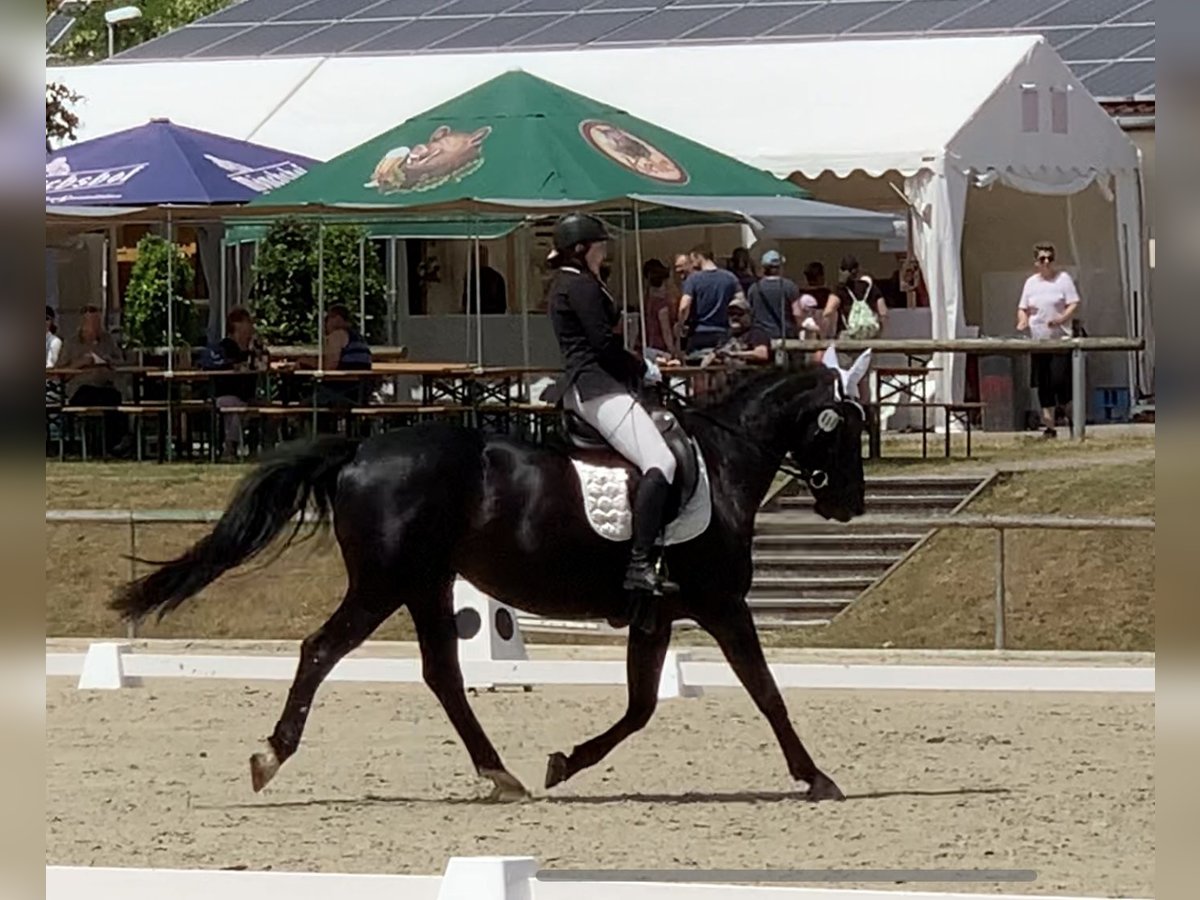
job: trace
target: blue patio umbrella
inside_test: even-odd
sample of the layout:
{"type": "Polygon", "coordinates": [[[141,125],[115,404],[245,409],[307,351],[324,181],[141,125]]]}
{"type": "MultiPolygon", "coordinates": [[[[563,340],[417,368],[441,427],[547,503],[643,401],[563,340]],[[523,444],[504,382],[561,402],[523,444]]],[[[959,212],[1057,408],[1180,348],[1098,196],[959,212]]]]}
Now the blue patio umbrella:
{"type": "Polygon", "coordinates": [[[247,202],[306,173],[318,162],[299,155],[176,124],[166,119],[151,119],[148,124],[50,151],[46,159],[46,205],[93,205],[222,204],[247,202]]]}

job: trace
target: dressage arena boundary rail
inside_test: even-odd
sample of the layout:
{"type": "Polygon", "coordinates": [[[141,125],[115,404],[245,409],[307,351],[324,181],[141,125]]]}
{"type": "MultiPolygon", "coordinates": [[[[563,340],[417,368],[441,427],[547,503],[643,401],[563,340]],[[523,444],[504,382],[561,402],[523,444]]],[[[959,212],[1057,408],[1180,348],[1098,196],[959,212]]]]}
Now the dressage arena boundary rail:
{"type": "MultiPolygon", "coordinates": [[[[887,524],[897,528],[909,528],[930,531],[948,528],[959,528],[991,530],[995,533],[995,570],[994,649],[1006,649],[1007,617],[1006,532],[1014,530],[1060,530],[1083,531],[1108,530],[1155,531],[1155,519],[1147,517],[1074,517],[1045,515],[1009,516],[953,514],[945,516],[919,517],[887,517],[887,524]]],[[[218,510],[46,510],[46,523],[99,524],[120,525],[128,527],[130,578],[137,578],[137,524],[204,524],[217,522],[224,513],[218,510]]],[[[521,624],[529,630],[538,630],[537,618],[522,617],[521,624]]],[[[136,638],[135,626],[129,623],[127,637],[136,638]]],[[[550,630],[567,630],[557,623],[550,630]]],[[[587,627],[582,622],[578,631],[590,631],[587,627]]]]}
{"type": "MultiPolygon", "coordinates": [[[[1000,900],[1041,900],[1038,896],[1028,895],[741,885],[725,883],[738,876],[734,872],[721,872],[721,883],[704,883],[702,871],[693,876],[687,871],[645,873],[655,880],[635,880],[634,873],[616,873],[607,881],[601,871],[540,870],[534,857],[451,857],[442,875],[345,874],[261,871],[189,870],[46,866],[46,900],[162,900],[209,900],[216,895],[226,900],[260,900],[264,896],[285,896],[291,900],[327,900],[331,897],[352,897],[356,900],[598,900],[979,900],[982,896],[1000,900]],[[624,874],[629,880],[617,881],[624,874]]],[[[1086,898],[1053,895],[1058,900],[1090,900],[1086,898]]],[[[745,872],[749,880],[757,873],[745,872]]]]}
{"type": "MultiPolygon", "coordinates": [[[[933,665],[841,663],[775,663],[769,667],[780,689],[1054,692],[1152,693],[1156,690],[1154,666],[1118,665],[938,664],[933,665]]],[[[208,678],[245,681],[292,681],[296,671],[295,657],[280,655],[163,654],[134,652],[119,642],[96,642],[84,653],[46,653],[46,677],[77,677],[80,689],[114,689],[137,685],[147,678],[208,678]]],[[[521,660],[461,660],[464,683],[471,688],[554,686],[625,686],[627,665],[623,660],[529,659],[521,660]]],[[[740,681],[724,661],[691,661],[686,651],[668,650],[658,690],[659,700],[700,696],[705,688],[739,687],[740,681]]],[[[338,662],[325,681],[349,683],[424,683],[419,658],[348,658],[338,662]]]]}

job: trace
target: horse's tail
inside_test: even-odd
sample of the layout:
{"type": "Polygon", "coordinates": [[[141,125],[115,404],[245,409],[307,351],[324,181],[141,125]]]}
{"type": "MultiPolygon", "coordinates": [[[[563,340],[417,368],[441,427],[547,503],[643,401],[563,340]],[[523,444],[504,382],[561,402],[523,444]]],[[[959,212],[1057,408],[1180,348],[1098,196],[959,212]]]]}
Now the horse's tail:
{"type": "Polygon", "coordinates": [[[279,550],[294,542],[302,524],[311,523],[317,528],[328,526],[339,473],[354,457],[359,442],[339,437],[322,437],[315,440],[293,443],[281,448],[240,482],[233,500],[211,532],[178,557],[160,565],[154,572],[120,587],[109,605],[127,620],[139,620],[155,610],[161,618],[229,570],[248,561],[268,547],[292,519],[303,513],[279,550]]]}

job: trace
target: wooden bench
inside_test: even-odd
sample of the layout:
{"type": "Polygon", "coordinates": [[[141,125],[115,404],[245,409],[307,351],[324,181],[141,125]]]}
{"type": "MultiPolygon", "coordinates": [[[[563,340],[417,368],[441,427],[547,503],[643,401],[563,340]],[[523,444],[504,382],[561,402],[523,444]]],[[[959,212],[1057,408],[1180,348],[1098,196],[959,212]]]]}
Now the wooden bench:
{"type": "Polygon", "coordinates": [[[961,403],[949,403],[937,404],[944,412],[945,458],[951,458],[951,421],[956,420],[963,424],[966,438],[966,457],[971,459],[972,449],[972,434],[973,420],[976,413],[981,414],[985,404],[980,402],[965,402],[961,403]]]}

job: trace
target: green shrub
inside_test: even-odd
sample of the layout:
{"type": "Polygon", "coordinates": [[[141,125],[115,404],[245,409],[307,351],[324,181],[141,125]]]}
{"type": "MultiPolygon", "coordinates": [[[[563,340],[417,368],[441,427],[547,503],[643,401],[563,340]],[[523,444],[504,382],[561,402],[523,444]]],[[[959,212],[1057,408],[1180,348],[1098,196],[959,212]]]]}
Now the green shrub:
{"type": "Polygon", "coordinates": [[[197,319],[192,301],[182,296],[194,279],[194,271],[190,260],[179,246],[153,234],[148,234],[139,241],[137,248],[138,256],[131,273],[124,299],[124,329],[129,345],[145,348],[168,346],[167,329],[168,261],[170,257],[173,303],[174,345],[191,345],[197,338],[197,319]]]}
{"type": "MultiPolygon", "coordinates": [[[[326,225],[322,242],[318,224],[285,217],[273,223],[258,248],[254,269],[253,309],[257,328],[268,342],[279,344],[316,343],[318,302],[318,249],[323,249],[324,265],[322,274],[325,304],[343,303],[358,317],[360,302],[360,243],[367,236],[364,228],[352,225],[326,225]]],[[[369,341],[378,343],[384,339],[386,321],[385,281],[382,263],[369,242],[365,254],[365,276],[367,321],[358,323],[369,341]]]]}

